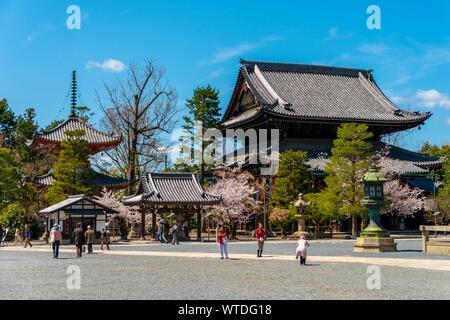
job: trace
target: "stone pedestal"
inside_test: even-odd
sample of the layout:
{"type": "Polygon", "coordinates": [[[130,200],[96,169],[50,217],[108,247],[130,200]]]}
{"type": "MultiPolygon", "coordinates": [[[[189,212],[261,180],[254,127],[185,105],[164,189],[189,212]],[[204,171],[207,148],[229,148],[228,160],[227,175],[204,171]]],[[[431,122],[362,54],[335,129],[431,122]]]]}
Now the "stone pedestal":
{"type": "Polygon", "coordinates": [[[295,237],[299,237],[303,235],[305,235],[305,237],[309,236],[309,234],[306,230],[305,223],[305,215],[298,215],[296,216],[298,219],[298,232],[297,230],[294,234],[295,237]]]}
{"type": "Polygon", "coordinates": [[[396,252],[397,250],[395,240],[390,237],[361,237],[356,240],[354,247],[354,252],[396,252]]]}
{"type": "Polygon", "coordinates": [[[368,227],[362,231],[360,237],[356,241],[354,245],[354,252],[397,252],[396,244],[394,240],[385,229],[379,226],[372,218],[368,227]]]}

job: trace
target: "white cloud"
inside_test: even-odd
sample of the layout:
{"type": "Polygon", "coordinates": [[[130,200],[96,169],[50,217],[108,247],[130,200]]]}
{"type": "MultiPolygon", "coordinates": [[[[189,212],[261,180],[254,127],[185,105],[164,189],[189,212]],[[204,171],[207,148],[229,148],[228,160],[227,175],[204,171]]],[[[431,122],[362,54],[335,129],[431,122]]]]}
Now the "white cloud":
{"type": "Polygon", "coordinates": [[[393,103],[398,104],[405,104],[410,102],[411,101],[407,98],[400,96],[394,96],[390,97],[390,99],[393,103]]]}
{"type": "Polygon", "coordinates": [[[450,118],[447,118],[446,122],[448,126],[449,124],[450,126],[450,118]]]}
{"type": "Polygon", "coordinates": [[[102,62],[93,61],[89,61],[86,66],[87,69],[100,69],[105,71],[112,72],[116,73],[124,71],[126,68],[125,64],[119,60],[113,59],[108,59],[102,62]]]}
{"type": "Polygon", "coordinates": [[[383,54],[390,48],[384,44],[380,43],[365,43],[358,48],[358,50],[364,53],[365,53],[376,55],[383,54]]]}
{"type": "Polygon", "coordinates": [[[50,32],[55,30],[55,28],[52,23],[48,22],[48,23],[38,26],[36,30],[32,32],[26,37],[25,41],[27,45],[34,41],[45,33],[50,32]]]}
{"type": "Polygon", "coordinates": [[[351,33],[343,33],[339,31],[338,27],[335,26],[335,27],[330,28],[328,31],[328,35],[325,39],[325,41],[334,40],[338,40],[343,39],[350,38],[354,35],[351,33]]]}
{"type": "Polygon", "coordinates": [[[32,42],[34,40],[38,37],[39,33],[38,32],[35,32],[31,33],[31,34],[27,36],[26,41],[28,43],[32,42]]]}
{"type": "Polygon", "coordinates": [[[419,100],[418,103],[429,108],[433,108],[437,106],[440,107],[446,108],[450,108],[450,99],[448,95],[443,93],[441,93],[435,89],[431,89],[429,90],[418,90],[416,94],[416,98],[419,100]]]}
{"type": "Polygon", "coordinates": [[[244,42],[232,47],[225,48],[213,54],[211,58],[200,62],[200,65],[213,65],[221,63],[226,61],[232,58],[237,57],[273,42],[279,41],[283,39],[282,37],[278,36],[269,36],[263,38],[256,42],[244,42]]]}

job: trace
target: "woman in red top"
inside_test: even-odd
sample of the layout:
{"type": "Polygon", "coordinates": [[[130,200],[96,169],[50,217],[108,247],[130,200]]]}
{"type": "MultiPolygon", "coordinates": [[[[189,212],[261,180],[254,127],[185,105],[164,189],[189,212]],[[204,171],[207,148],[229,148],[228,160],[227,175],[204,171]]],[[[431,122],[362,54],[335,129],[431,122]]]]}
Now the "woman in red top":
{"type": "Polygon", "coordinates": [[[262,223],[260,223],[259,222],[258,227],[255,232],[255,234],[257,241],[258,250],[257,251],[257,257],[262,257],[262,255],[264,244],[265,239],[267,235],[267,232],[264,231],[262,223]]]}
{"type": "Polygon", "coordinates": [[[217,229],[216,238],[217,243],[220,251],[220,258],[223,259],[225,258],[228,259],[228,252],[227,247],[229,234],[227,228],[226,228],[221,227],[217,229]]]}

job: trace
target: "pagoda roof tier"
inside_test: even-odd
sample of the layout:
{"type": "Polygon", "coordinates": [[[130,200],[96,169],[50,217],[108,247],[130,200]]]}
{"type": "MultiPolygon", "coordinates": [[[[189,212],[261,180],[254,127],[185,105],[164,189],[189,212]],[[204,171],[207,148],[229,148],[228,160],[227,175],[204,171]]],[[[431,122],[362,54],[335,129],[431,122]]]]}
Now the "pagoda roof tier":
{"type": "Polygon", "coordinates": [[[85,133],[84,140],[86,140],[91,154],[94,154],[103,151],[109,150],[115,147],[122,142],[122,138],[114,135],[105,133],[98,130],[89,125],[85,120],[77,116],[70,116],[68,119],[56,127],[48,131],[45,131],[41,133],[37,133],[33,136],[33,140],[29,143],[31,147],[36,149],[41,148],[47,148],[59,150],[61,142],[67,139],[69,137],[64,133],[68,131],[83,130],[85,133]]]}
{"type": "Polygon", "coordinates": [[[361,122],[373,125],[385,126],[385,133],[407,129],[420,125],[431,116],[430,112],[421,113],[402,110],[389,100],[380,89],[373,78],[371,70],[301,64],[257,62],[241,60],[241,65],[232,97],[222,120],[225,127],[235,127],[250,122],[255,121],[263,114],[292,121],[319,121],[323,123],[350,122],[361,122]]]}
{"type": "Polygon", "coordinates": [[[155,173],[151,172],[143,174],[139,185],[135,194],[124,198],[123,202],[128,205],[143,204],[147,204],[159,206],[186,206],[211,205],[219,203],[222,200],[220,196],[207,193],[200,184],[196,173],[155,173]]]}
{"type": "MultiPolygon", "coordinates": [[[[92,170],[94,178],[95,184],[100,187],[105,187],[109,189],[123,189],[127,187],[129,183],[129,181],[125,179],[109,176],[92,170]]],[[[33,178],[33,182],[38,185],[42,187],[49,187],[53,185],[54,181],[54,174],[52,169],[47,174],[39,176],[33,178]]]]}

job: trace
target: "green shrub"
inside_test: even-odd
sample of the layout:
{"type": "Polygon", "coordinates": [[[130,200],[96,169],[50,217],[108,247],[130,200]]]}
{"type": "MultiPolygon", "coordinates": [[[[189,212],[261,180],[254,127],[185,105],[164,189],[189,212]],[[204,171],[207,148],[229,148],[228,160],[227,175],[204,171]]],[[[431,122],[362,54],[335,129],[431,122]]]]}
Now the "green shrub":
{"type": "Polygon", "coordinates": [[[39,224],[36,216],[31,214],[27,214],[25,209],[21,205],[17,204],[9,204],[3,208],[0,212],[0,224],[3,230],[9,229],[7,240],[13,240],[16,228],[19,228],[21,230],[21,234],[22,238],[25,224],[28,224],[33,233],[33,238],[38,238],[40,234],[39,224]]]}

